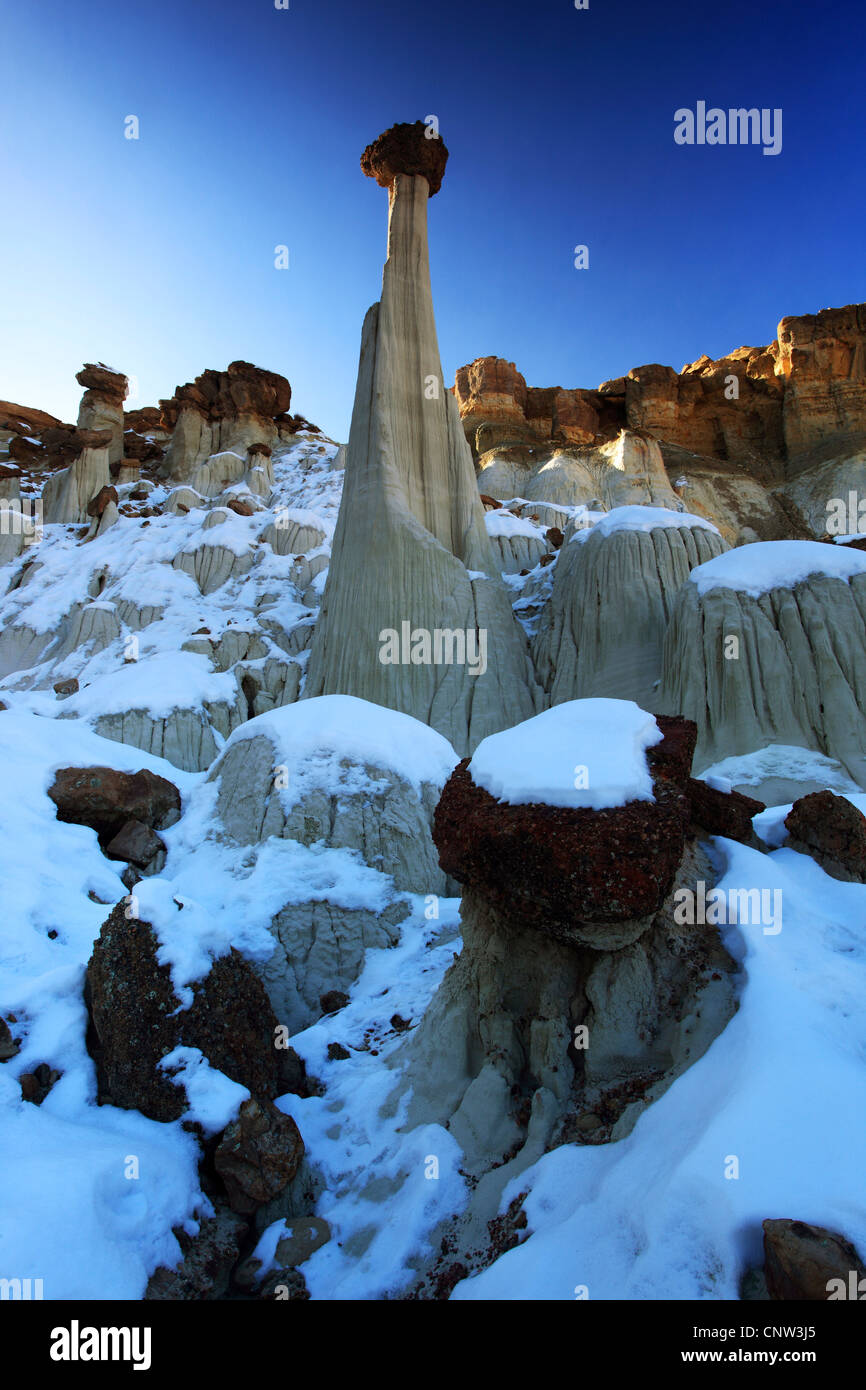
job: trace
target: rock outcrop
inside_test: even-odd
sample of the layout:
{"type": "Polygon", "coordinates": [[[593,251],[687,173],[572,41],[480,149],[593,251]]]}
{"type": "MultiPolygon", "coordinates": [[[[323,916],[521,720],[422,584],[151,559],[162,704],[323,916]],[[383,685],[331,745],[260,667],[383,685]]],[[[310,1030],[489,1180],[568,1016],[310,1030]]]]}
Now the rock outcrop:
{"type": "Polygon", "coordinates": [[[91,429],[60,426],[44,432],[42,437],[49,457],[47,461],[68,461],[68,466],[48,478],[43,491],[44,521],[48,523],[71,523],[89,521],[88,505],[101,489],[110,486],[109,458],[112,435],[109,429],[91,429]]]}
{"type": "Polygon", "coordinates": [[[173,397],[160,402],[162,427],[173,432],[161,469],[162,476],[180,482],[193,481],[197,469],[216,454],[233,454],[241,461],[241,475],[250,462],[249,453],[256,446],[272,446],[279,434],[279,421],[286,420],[291,398],[291,387],[286,378],[243,361],[230,363],[225,372],[207,370],[190,383],[178,387],[173,397]]]}
{"type": "Polygon", "coordinates": [[[436,184],[447,156],[444,146],[431,153],[422,122],[389,131],[365,152],[362,165],[389,185],[389,233],[381,301],[367,313],[340,509],[327,584],[311,652],[305,697],[335,692],[354,694],[419,718],[443,734],[463,752],[487,735],[533,713],[538,697],[522,633],[515,623],[487,536],[471,460],[452,395],[443,386],[430,287],[427,242],[428,171],[436,184]],[[395,586],[380,583],[382,572],[401,577],[395,586]],[[413,653],[400,648],[420,632],[413,653]],[[479,652],[487,653],[473,664],[465,649],[479,652]],[[449,652],[435,644],[446,632],[449,652]]]}
{"type": "Polygon", "coordinates": [[[624,428],[657,441],[670,481],[690,509],[713,520],[728,541],[818,538],[825,533],[827,499],[866,489],[866,306],[858,304],[780,320],[776,339],[767,346],[741,347],[716,360],[704,354],[679,372],[658,363],[640,366],[593,389],[531,388],[513,364],[496,357],[483,357],[457,370],[454,391],[466,435],[483,476],[482,489],[500,497],[541,497],[538,479],[551,467],[562,468],[561,453],[612,442],[624,428]]]}
{"type": "Polygon", "coordinates": [[[647,709],[671,708],[659,695],[664,637],[677,592],[693,568],[728,548],[718,532],[700,518],[650,507],[616,508],[589,530],[569,525],[555,566],[552,595],[542,612],[532,650],[537,674],[554,705],[573,699],[596,696],[630,699],[647,709]]]}
{"type": "Polygon", "coordinates": [[[774,744],[808,747],[838,760],[859,785],[866,786],[866,555],[860,550],[783,540],[736,549],[695,568],[677,594],[665,639],[660,704],[679,709],[698,723],[697,768],[774,744]]]}

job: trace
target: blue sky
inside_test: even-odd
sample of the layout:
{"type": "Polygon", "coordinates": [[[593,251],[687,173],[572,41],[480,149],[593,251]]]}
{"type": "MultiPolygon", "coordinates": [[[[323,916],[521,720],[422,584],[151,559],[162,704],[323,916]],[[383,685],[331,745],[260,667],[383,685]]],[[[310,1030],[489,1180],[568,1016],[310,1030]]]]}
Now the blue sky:
{"type": "Polygon", "coordinates": [[[0,225],[0,396],[74,419],[80,392],[73,375],[84,360],[102,360],[138,379],[137,405],[152,404],[201,371],[241,357],[289,376],[297,409],[337,438],[347,437],[363,314],[380,292],[387,195],[359,172],[362,148],[391,123],[436,115],[451,155],[442,190],[430,203],[431,267],[444,374],[485,353],[513,360],[531,385],[591,386],[647,361],[674,365],[772,339],[779,317],[864,299],[866,12],[860,0],[812,3],[595,0],[582,12],[569,0],[449,0],[413,5],[403,0],[291,0],[287,11],[266,0],[156,0],[129,6],[106,0],[46,0],[17,7],[7,0],[0,21],[4,79],[0,148],[4,212],[0,225]],[[783,149],[775,158],[754,147],[687,147],[674,144],[674,111],[702,100],[720,107],[783,108],[783,149]],[[589,270],[573,268],[576,244],[589,246],[589,270]],[[289,246],[290,269],[274,269],[274,247],[289,246]],[[124,117],[139,117],[140,140],[124,139],[124,117]]]}

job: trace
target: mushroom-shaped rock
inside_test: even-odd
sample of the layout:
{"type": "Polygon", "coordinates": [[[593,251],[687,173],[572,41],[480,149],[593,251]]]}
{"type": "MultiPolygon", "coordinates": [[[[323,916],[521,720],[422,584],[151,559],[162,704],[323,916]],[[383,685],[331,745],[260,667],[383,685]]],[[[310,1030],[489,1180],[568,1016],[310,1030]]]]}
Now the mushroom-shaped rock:
{"type": "Polygon", "coordinates": [[[615,950],[640,936],[668,893],[683,853],[689,807],[683,795],[696,729],[686,721],[668,721],[669,749],[664,748],[665,734],[656,719],[630,702],[592,698],[556,706],[514,729],[489,737],[452,775],[437,806],[434,834],[443,867],[460,881],[471,884],[501,916],[525,927],[536,927],[564,941],[615,950]],[[675,731],[684,747],[673,754],[675,731]]]}
{"type": "Polygon", "coordinates": [[[530,716],[543,700],[533,676],[523,631],[518,627],[486,529],[470,451],[461,427],[454,397],[444,386],[430,289],[427,235],[428,178],[442,161],[441,141],[426,139],[421,124],[371,147],[367,163],[390,185],[388,247],[380,302],[366,316],[340,511],[302,699],[332,693],[351,694],[423,719],[465,753],[485,736],[530,716]],[[402,576],[398,587],[380,582],[385,572],[402,576]],[[414,655],[408,650],[417,633],[414,655]]]}
{"type": "Polygon", "coordinates": [[[382,134],[365,149],[361,157],[361,168],[365,175],[375,179],[380,186],[389,188],[393,185],[396,175],[423,176],[429,184],[429,196],[436,194],[441,186],[449,151],[431,125],[418,121],[413,123],[397,123],[382,134]]]}
{"type": "Polygon", "coordinates": [[[685,794],[696,730],[688,720],[649,714],[628,701],[584,700],[555,707],[504,733],[489,737],[451,776],[436,812],[434,834],[442,866],[465,884],[461,908],[463,950],[407,1043],[402,1086],[412,1086],[409,1121],[446,1123],[464,1150],[466,1170],[480,1173],[513,1157],[522,1146],[536,1157],[567,1110],[587,1112],[608,1087],[621,1097],[636,1077],[645,1079],[631,1097],[643,1096],[650,1077],[662,1087],[708,1046],[735,1008],[728,961],[713,928],[678,926],[674,910],[677,884],[696,883],[712,871],[696,844],[684,841],[689,812],[685,794]]]}

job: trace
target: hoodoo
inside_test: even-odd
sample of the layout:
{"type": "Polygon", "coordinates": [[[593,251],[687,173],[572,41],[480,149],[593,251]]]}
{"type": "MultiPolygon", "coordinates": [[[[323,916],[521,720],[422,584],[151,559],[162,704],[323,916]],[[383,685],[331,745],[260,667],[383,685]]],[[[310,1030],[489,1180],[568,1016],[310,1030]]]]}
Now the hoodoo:
{"type": "Polygon", "coordinates": [[[439,189],[449,152],[421,121],[393,126],[363,152],[361,169],[389,191],[388,254],[384,269],[381,301],[368,310],[363,329],[359,370],[346,462],[344,488],[328,577],[303,696],[346,692],[410,714],[443,733],[461,751],[471,750],[484,737],[531,716],[543,702],[488,539],[471,456],[452,394],[444,389],[430,286],[427,239],[427,202],[439,189]],[[402,631],[405,622],[416,632],[448,631],[455,640],[438,644],[420,641],[405,662],[391,660],[387,635],[402,631]],[[487,657],[484,670],[458,658],[484,635],[487,657]]]}

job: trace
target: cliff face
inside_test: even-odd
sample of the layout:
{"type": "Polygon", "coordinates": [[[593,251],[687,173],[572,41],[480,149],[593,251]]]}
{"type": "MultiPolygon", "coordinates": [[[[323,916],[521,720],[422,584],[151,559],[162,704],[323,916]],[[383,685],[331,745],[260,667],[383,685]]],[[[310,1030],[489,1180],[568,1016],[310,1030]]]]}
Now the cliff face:
{"type": "Polygon", "coordinates": [[[815,509],[802,484],[787,492],[787,485],[830,461],[851,460],[857,475],[850,486],[862,485],[863,461],[854,458],[866,448],[866,304],[781,319],[775,340],[767,346],[741,347],[716,361],[704,355],[678,372],[660,364],[642,365],[593,389],[531,388],[513,363],[487,356],[457,370],[454,392],[466,436],[482,473],[495,457],[534,471],[558,452],[597,450],[625,429],[657,439],[673,486],[685,472],[684,496],[690,508],[714,518],[732,541],[745,526],[764,538],[811,533],[815,528],[815,509]]]}

